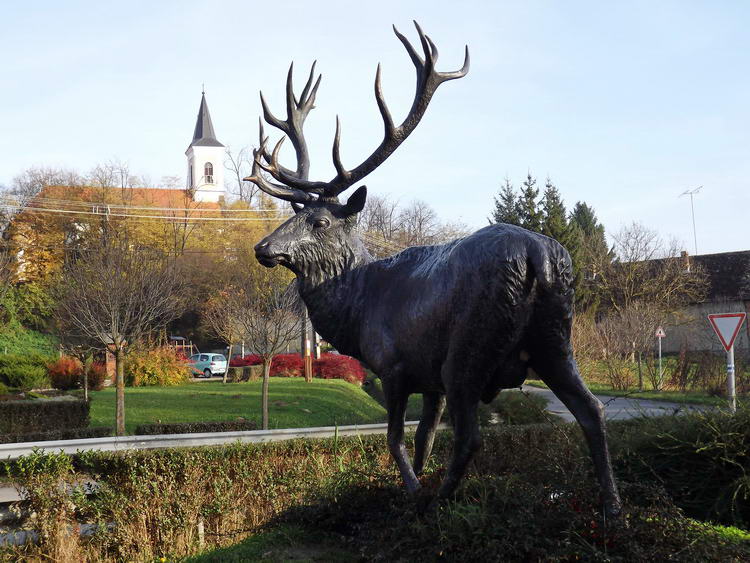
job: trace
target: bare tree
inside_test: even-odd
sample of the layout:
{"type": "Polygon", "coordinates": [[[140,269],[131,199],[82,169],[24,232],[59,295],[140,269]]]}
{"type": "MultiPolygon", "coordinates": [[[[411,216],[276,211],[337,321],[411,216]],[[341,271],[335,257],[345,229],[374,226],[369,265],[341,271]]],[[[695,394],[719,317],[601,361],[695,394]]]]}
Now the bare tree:
{"type": "MultiPolygon", "coordinates": [[[[602,264],[597,265],[597,285],[610,323],[615,322],[617,327],[607,327],[606,331],[611,337],[609,341],[620,340],[619,348],[625,347],[625,351],[638,362],[639,387],[643,387],[643,360],[653,348],[654,334],[659,325],[684,323],[679,310],[686,304],[700,301],[705,294],[707,284],[705,273],[695,267],[689,268],[680,256],[678,243],[665,243],[657,233],[637,223],[622,228],[613,236],[615,261],[610,262],[609,257],[602,254],[602,264]]],[[[663,375],[650,370],[651,382],[657,391],[663,384],[663,375]]]]}
{"type": "Polygon", "coordinates": [[[42,166],[36,166],[27,169],[13,179],[11,186],[3,191],[4,202],[7,206],[0,213],[0,228],[4,232],[15,216],[26,208],[33,199],[40,195],[45,188],[51,186],[81,186],[85,180],[76,172],[72,170],[58,167],[42,166]]]}
{"type": "Polygon", "coordinates": [[[255,196],[259,191],[255,184],[243,179],[251,174],[253,158],[252,150],[247,147],[242,147],[239,151],[235,152],[228,146],[226,150],[224,168],[230,173],[226,181],[229,192],[234,195],[240,200],[251,204],[255,196]]]}
{"type": "Polygon", "coordinates": [[[160,251],[141,247],[129,240],[127,235],[114,232],[103,223],[101,236],[79,250],[77,258],[66,265],[63,284],[60,291],[59,312],[81,337],[86,337],[114,353],[116,369],[116,426],[118,435],[124,434],[124,367],[126,350],[131,343],[162,327],[179,313],[181,305],[178,295],[183,278],[176,269],[174,259],[160,251]]]}
{"type": "Polygon", "coordinates": [[[242,332],[244,340],[248,343],[252,351],[260,356],[263,362],[262,405],[262,428],[267,430],[269,425],[268,404],[268,391],[271,363],[274,356],[282,351],[288,343],[296,338],[299,328],[299,301],[298,292],[295,285],[287,286],[279,282],[278,277],[269,271],[261,271],[252,285],[247,284],[243,287],[234,287],[227,295],[231,317],[242,332]]]}
{"type": "Polygon", "coordinates": [[[449,223],[442,222],[433,208],[424,201],[415,200],[405,207],[400,207],[397,201],[384,196],[370,196],[358,220],[358,229],[362,233],[369,251],[376,257],[385,257],[411,246],[438,244],[445,243],[468,234],[467,227],[457,222],[449,223]]]}
{"type": "MultiPolygon", "coordinates": [[[[208,300],[201,313],[202,321],[209,331],[222,341],[227,346],[228,350],[227,359],[231,361],[232,344],[242,337],[242,331],[237,321],[234,310],[236,305],[234,292],[234,288],[230,287],[227,289],[223,290],[208,300]]],[[[226,383],[228,369],[224,371],[223,382],[226,383]]]]}

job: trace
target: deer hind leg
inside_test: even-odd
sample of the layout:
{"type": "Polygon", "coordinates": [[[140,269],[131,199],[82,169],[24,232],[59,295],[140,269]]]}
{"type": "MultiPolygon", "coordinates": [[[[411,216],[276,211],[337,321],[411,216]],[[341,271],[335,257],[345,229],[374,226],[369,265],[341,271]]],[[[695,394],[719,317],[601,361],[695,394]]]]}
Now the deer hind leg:
{"type": "Polygon", "coordinates": [[[454,432],[454,440],[452,454],[448,469],[438,492],[440,498],[450,497],[455,491],[464,475],[467,468],[474,455],[481,445],[481,439],[477,416],[477,409],[479,398],[469,391],[471,386],[461,386],[457,385],[448,389],[448,400],[454,432]]]}
{"type": "Polygon", "coordinates": [[[444,394],[434,393],[425,393],[423,396],[423,406],[421,418],[415,436],[415,450],[413,470],[416,475],[420,475],[424,468],[426,462],[429,457],[433,446],[436,430],[444,410],[446,402],[444,394]]]}
{"type": "Polygon", "coordinates": [[[572,413],[581,427],[587,441],[601,491],[606,516],[610,518],[618,517],[621,509],[621,503],[612,470],[606,435],[603,405],[586,387],[580,375],[575,361],[572,356],[572,351],[568,350],[567,354],[554,360],[546,359],[543,365],[538,366],[541,378],[572,413]]]}
{"type": "Polygon", "coordinates": [[[382,378],[388,416],[387,441],[389,450],[397,465],[409,493],[414,493],[420,489],[420,484],[411,465],[404,442],[404,429],[405,413],[408,397],[408,393],[395,381],[382,378]]]}

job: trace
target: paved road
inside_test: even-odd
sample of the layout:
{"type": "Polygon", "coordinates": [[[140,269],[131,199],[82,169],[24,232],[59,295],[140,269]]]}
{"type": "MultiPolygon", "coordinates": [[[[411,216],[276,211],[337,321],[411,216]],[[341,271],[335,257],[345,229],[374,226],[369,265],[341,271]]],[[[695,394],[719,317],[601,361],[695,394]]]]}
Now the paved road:
{"type": "MultiPolygon", "coordinates": [[[[698,405],[685,405],[677,403],[634,398],[614,397],[603,395],[596,396],[605,405],[606,418],[612,420],[620,420],[644,415],[651,416],[657,416],[693,410],[704,410],[709,407],[698,405]]],[[[575,421],[574,417],[565,406],[550,390],[531,386],[524,385],[522,390],[543,396],[549,401],[547,410],[562,417],[567,421],[575,421]]]]}

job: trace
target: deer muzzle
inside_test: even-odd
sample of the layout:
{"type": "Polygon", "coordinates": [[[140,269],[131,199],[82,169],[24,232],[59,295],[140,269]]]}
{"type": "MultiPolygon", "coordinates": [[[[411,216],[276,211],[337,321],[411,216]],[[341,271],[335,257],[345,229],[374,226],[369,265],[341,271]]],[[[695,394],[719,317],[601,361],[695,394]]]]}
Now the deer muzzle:
{"type": "Polygon", "coordinates": [[[260,264],[266,267],[271,268],[284,263],[288,264],[290,260],[290,256],[285,253],[276,251],[270,243],[266,240],[262,241],[254,247],[256,258],[260,264]]]}

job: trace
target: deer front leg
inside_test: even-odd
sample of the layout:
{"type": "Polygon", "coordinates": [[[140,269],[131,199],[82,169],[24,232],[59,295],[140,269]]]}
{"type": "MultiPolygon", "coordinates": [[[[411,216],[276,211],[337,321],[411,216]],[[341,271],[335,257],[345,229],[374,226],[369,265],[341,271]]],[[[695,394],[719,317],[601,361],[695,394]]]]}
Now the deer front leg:
{"type": "Polygon", "coordinates": [[[416,475],[421,475],[425,464],[430,455],[433,446],[436,430],[445,407],[445,396],[441,394],[424,393],[423,398],[423,405],[421,418],[415,436],[415,451],[413,468],[416,475]]]}
{"type": "Polygon", "coordinates": [[[468,396],[463,388],[449,390],[448,400],[454,431],[454,440],[452,456],[449,466],[438,493],[439,498],[449,498],[456,490],[464,474],[469,463],[481,445],[481,438],[478,425],[477,412],[478,399],[468,396]]]}
{"type": "Polygon", "coordinates": [[[387,441],[389,450],[397,465],[409,493],[416,493],[420,488],[420,484],[411,465],[404,442],[404,419],[408,396],[401,385],[396,382],[383,379],[383,390],[385,395],[388,418],[387,441]]]}

